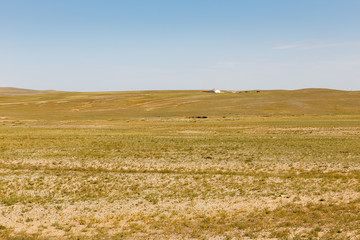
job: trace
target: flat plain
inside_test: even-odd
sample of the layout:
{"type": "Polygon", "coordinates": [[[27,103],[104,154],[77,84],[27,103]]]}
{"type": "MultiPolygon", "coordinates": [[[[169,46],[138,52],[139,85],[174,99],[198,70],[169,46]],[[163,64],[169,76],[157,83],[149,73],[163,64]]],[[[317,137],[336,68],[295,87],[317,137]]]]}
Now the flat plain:
{"type": "Polygon", "coordinates": [[[46,91],[36,92],[13,89],[0,89],[0,239],[360,239],[360,92],[340,91],[324,89],[307,89],[292,91],[242,91],[211,94],[198,91],[160,91],[83,93],[46,91]]]}

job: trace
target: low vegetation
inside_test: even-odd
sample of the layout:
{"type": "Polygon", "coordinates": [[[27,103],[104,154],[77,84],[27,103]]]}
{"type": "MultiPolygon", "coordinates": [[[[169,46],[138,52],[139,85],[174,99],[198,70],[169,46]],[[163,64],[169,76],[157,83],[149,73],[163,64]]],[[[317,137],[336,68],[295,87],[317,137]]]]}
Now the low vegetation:
{"type": "Polygon", "coordinates": [[[359,93],[327,90],[303,90],[281,93],[270,91],[215,94],[188,91],[158,92],[92,93],[51,93],[0,97],[0,239],[238,239],[360,239],[360,136],[359,93]],[[337,104],[324,107],[322,102],[290,107],[291,102],[303,102],[316,97],[317,91],[324,95],[343,94],[341,99],[329,99],[337,104]],[[286,96],[290,101],[281,102],[286,96]],[[251,99],[255,105],[251,108],[251,99]]]}

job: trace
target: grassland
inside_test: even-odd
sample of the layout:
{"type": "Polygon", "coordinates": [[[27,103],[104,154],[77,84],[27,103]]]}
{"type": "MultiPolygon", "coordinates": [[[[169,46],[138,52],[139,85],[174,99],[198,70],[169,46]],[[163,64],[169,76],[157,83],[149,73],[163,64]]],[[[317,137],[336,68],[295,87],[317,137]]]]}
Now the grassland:
{"type": "Polygon", "coordinates": [[[308,89],[295,91],[254,91],[237,93],[209,94],[196,91],[166,91],[87,93],[48,93],[10,96],[4,93],[0,101],[0,239],[231,239],[360,239],[360,93],[320,89],[308,89]]]}
{"type": "Polygon", "coordinates": [[[8,96],[12,96],[29,95],[38,94],[53,93],[58,92],[59,94],[59,91],[49,90],[37,90],[25,89],[9,87],[0,87],[0,95],[1,97],[8,96]]]}

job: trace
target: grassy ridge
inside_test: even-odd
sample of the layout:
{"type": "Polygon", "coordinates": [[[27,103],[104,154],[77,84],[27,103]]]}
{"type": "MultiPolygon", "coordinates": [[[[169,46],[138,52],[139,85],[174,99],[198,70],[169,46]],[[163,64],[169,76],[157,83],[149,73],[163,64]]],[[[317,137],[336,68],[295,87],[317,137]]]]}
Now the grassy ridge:
{"type": "Polygon", "coordinates": [[[68,93],[53,93],[30,95],[0,97],[0,117],[12,119],[44,119],[48,120],[73,119],[114,119],[144,117],[184,117],[203,115],[209,116],[244,115],[291,115],[314,114],[360,114],[360,92],[354,92],[323,89],[304,89],[292,91],[256,91],[226,92],[222,94],[211,94],[198,91],[149,91],[127,92],[68,93]]]}
{"type": "Polygon", "coordinates": [[[37,90],[25,89],[9,87],[0,87],[0,97],[7,96],[11,96],[28,95],[36,94],[49,93],[55,92],[57,91],[49,90],[37,90]]]}

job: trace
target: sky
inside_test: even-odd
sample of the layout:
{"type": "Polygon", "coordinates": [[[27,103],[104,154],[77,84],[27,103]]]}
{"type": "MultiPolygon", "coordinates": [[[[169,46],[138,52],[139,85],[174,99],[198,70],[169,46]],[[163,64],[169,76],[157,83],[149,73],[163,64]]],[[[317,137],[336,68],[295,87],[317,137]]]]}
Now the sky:
{"type": "Polygon", "coordinates": [[[0,0],[0,87],[14,87],[45,90],[49,89],[71,91],[117,91],[140,90],[191,89],[210,89],[215,88],[227,90],[326,88],[349,90],[360,90],[360,0],[354,0],[152,0],[0,0]]]}

